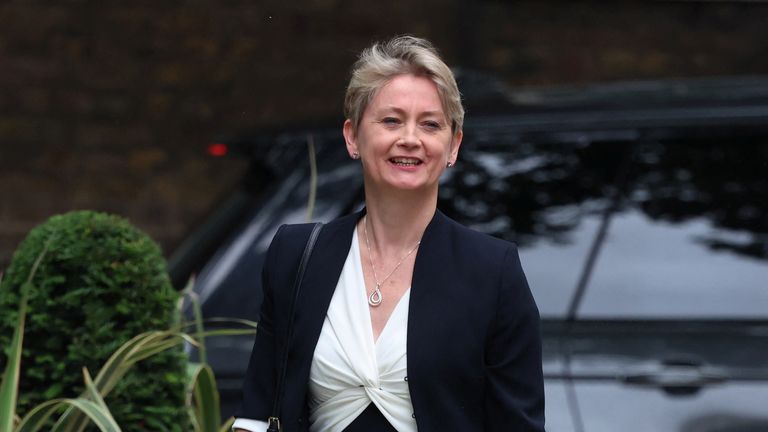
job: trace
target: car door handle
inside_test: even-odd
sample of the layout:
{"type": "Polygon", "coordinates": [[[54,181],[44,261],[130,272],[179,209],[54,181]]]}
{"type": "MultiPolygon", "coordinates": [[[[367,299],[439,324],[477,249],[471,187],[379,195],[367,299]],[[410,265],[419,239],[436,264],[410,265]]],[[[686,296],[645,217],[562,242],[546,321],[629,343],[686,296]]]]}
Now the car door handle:
{"type": "Polygon", "coordinates": [[[687,366],[675,365],[677,366],[664,365],[660,370],[648,373],[631,374],[622,377],[622,381],[628,385],[658,388],[662,390],[666,393],[675,396],[685,396],[692,395],[700,391],[703,387],[724,382],[727,378],[726,375],[710,371],[705,371],[696,366],[687,366]]]}

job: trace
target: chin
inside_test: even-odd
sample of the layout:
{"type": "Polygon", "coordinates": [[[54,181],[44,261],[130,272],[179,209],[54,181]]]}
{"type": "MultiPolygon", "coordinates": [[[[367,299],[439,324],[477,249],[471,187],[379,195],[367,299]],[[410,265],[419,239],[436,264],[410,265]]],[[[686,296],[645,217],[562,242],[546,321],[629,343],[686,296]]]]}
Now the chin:
{"type": "Polygon", "coordinates": [[[426,194],[430,193],[437,190],[437,186],[436,185],[421,183],[395,182],[388,184],[389,188],[404,192],[418,192],[426,194]]]}

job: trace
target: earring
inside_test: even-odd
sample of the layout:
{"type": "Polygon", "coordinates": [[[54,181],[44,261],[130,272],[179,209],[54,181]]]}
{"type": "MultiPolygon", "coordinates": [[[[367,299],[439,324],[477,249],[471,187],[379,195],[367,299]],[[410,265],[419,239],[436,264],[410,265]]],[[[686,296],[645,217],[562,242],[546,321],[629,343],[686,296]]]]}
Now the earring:
{"type": "Polygon", "coordinates": [[[453,166],[453,163],[449,161],[446,166],[449,168],[453,166]]]}

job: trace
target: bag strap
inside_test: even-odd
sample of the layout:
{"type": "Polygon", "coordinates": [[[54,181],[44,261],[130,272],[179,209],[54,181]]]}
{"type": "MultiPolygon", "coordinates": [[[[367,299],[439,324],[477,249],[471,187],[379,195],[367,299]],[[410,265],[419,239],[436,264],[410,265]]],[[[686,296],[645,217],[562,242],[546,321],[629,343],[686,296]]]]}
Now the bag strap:
{"type": "Polygon", "coordinates": [[[290,344],[293,335],[294,313],[295,306],[299,295],[304,273],[315,243],[323,225],[322,223],[316,223],[313,227],[306,244],[298,269],[294,283],[293,290],[294,295],[290,303],[288,325],[285,343],[281,358],[281,365],[276,383],[275,392],[275,398],[272,413],[268,420],[268,432],[279,432],[281,429],[279,415],[283,394],[283,390],[290,344]]]}

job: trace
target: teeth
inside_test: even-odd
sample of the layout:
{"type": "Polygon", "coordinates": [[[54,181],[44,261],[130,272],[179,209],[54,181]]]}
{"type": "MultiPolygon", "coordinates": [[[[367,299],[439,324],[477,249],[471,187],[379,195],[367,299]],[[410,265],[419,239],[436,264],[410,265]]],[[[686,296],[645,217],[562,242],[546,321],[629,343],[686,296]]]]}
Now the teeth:
{"type": "Polygon", "coordinates": [[[416,165],[420,162],[419,161],[414,159],[398,158],[393,158],[392,161],[394,163],[400,165],[412,166],[416,165]]]}

